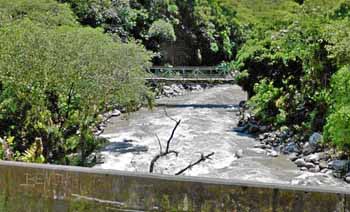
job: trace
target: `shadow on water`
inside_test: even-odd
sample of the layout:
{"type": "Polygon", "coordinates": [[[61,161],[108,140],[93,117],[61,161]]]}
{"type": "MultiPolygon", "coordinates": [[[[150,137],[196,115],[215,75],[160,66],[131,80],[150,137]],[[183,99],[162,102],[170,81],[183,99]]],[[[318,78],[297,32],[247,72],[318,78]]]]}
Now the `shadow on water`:
{"type": "Polygon", "coordinates": [[[156,104],[156,107],[160,107],[175,108],[186,108],[203,109],[239,109],[239,105],[237,104],[174,104],[162,103],[160,104],[156,104]]]}

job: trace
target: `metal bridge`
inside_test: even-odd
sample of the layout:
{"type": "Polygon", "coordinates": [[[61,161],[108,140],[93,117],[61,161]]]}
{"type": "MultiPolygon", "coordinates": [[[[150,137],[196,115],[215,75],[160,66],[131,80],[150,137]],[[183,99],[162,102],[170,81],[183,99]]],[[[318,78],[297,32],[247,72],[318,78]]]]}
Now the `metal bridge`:
{"type": "Polygon", "coordinates": [[[156,82],[194,82],[215,83],[235,83],[235,74],[229,72],[223,68],[215,66],[186,66],[172,67],[154,66],[148,69],[149,74],[150,72],[150,76],[146,78],[146,80],[156,82]]]}

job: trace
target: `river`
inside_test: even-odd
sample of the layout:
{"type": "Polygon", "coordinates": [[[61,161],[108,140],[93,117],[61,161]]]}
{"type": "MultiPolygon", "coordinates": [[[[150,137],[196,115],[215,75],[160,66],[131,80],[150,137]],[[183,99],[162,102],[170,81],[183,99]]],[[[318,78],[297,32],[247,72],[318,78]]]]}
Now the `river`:
{"type": "Polygon", "coordinates": [[[187,171],[182,175],[218,178],[246,180],[261,182],[291,184],[335,186],[349,186],[344,182],[334,178],[330,174],[314,173],[300,171],[286,156],[282,155],[276,158],[268,156],[264,150],[253,148],[257,141],[248,135],[235,132],[235,128],[239,119],[236,114],[239,102],[246,99],[246,94],[237,85],[221,85],[206,90],[188,93],[182,96],[171,98],[162,98],[156,101],[159,106],[152,110],[144,108],[136,112],[111,119],[102,136],[111,142],[99,152],[104,156],[104,163],[96,166],[96,168],[109,169],[138,172],[148,172],[150,163],[153,157],[159,153],[159,144],[157,140],[158,135],[164,149],[167,141],[175,124],[166,114],[181,122],[176,132],[170,148],[179,152],[179,156],[169,155],[160,159],[155,165],[155,172],[163,174],[174,174],[191,163],[197,161],[201,154],[215,153],[211,158],[187,171]],[[238,158],[234,155],[239,150],[243,150],[243,157],[238,158]]]}

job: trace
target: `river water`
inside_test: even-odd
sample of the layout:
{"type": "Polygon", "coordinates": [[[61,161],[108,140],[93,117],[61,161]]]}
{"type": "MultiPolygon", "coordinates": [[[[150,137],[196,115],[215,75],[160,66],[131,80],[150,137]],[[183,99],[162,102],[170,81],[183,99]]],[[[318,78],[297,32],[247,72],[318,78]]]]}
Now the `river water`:
{"type": "Polygon", "coordinates": [[[157,136],[162,144],[164,150],[167,141],[175,124],[166,114],[175,119],[181,121],[173,139],[170,149],[180,152],[178,156],[169,155],[160,159],[155,165],[155,172],[163,174],[174,174],[191,163],[197,161],[201,154],[215,153],[211,158],[187,171],[182,175],[218,178],[246,180],[260,182],[308,185],[340,186],[344,187],[348,185],[342,181],[334,178],[329,174],[313,173],[300,171],[286,156],[281,155],[276,158],[269,157],[264,150],[253,148],[257,141],[248,135],[238,133],[234,131],[238,121],[236,114],[239,102],[246,99],[246,94],[237,85],[221,85],[202,91],[188,93],[182,96],[171,98],[164,98],[157,100],[157,104],[162,105],[151,110],[144,108],[136,112],[111,119],[102,136],[108,139],[111,143],[101,150],[105,162],[96,166],[98,168],[138,172],[148,172],[150,163],[153,157],[159,153],[160,149],[157,136]],[[237,158],[234,154],[239,150],[243,150],[243,157],[237,158]]]}

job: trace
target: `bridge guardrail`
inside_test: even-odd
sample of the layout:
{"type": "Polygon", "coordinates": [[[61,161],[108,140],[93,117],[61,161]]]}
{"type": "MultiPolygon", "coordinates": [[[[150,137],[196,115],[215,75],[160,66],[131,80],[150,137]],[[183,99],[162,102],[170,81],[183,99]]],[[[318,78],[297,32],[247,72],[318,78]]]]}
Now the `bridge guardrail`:
{"type": "Polygon", "coordinates": [[[284,184],[261,183],[233,180],[229,180],[157,175],[85,168],[61,166],[31,164],[0,161],[0,211],[26,211],[30,212],[53,211],[85,211],[127,211],[131,212],[142,211],[192,211],[196,212],[235,211],[241,212],[250,211],[264,212],[269,211],[273,212],[281,211],[286,212],[290,211],[329,212],[333,211],[346,212],[350,211],[350,191],[343,188],[328,188],[284,185],[284,184]]]}
{"type": "Polygon", "coordinates": [[[189,78],[195,79],[197,78],[205,79],[217,78],[215,79],[222,78],[226,78],[230,75],[226,73],[221,69],[221,68],[213,66],[203,67],[192,67],[188,66],[174,67],[170,67],[154,66],[149,69],[149,71],[153,76],[155,78],[179,78],[177,79],[185,78],[189,78]]]}

